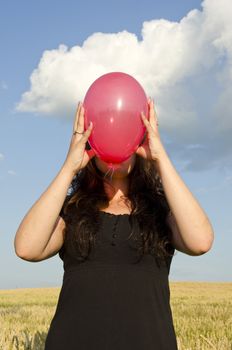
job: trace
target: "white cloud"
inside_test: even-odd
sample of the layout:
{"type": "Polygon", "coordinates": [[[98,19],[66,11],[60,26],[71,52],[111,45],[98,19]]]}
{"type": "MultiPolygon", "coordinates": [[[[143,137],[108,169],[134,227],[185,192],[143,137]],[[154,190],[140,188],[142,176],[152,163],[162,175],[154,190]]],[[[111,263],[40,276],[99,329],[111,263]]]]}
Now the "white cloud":
{"type": "Polygon", "coordinates": [[[0,161],[4,159],[4,156],[1,152],[0,155],[0,161]]]}
{"type": "MultiPolygon", "coordinates": [[[[142,28],[142,38],[140,42],[135,34],[125,31],[111,34],[95,33],[86,39],[82,46],[75,46],[69,49],[66,45],[60,45],[57,49],[44,51],[38,66],[32,73],[30,78],[31,86],[29,91],[25,92],[16,107],[17,111],[37,112],[47,114],[73,116],[73,110],[79,100],[83,100],[86,92],[91,83],[101,75],[113,71],[121,71],[132,75],[142,84],[148,96],[154,97],[156,104],[161,129],[165,130],[172,140],[173,146],[180,155],[188,161],[186,168],[191,171],[218,165],[223,157],[231,157],[228,147],[232,147],[231,134],[232,129],[231,106],[232,92],[231,88],[232,76],[232,23],[231,19],[232,5],[231,0],[204,0],[202,4],[202,11],[192,10],[178,22],[172,22],[164,19],[145,21],[142,28]],[[185,147],[188,143],[194,146],[185,147]]],[[[232,158],[226,164],[232,166],[232,158]]]]}
{"type": "Polygon", "coordinates": [[[9,175],[14,175],[12,176],[16,175],[16,172],[14,170],[9,170],[7,171],[9,175]]]}
{"type": "Polygon", "coordinates": [[[7,90],[8,88],[8,86],[5,81],[2,80],[0,83],[0,86],[2,90],[7,90]]]}

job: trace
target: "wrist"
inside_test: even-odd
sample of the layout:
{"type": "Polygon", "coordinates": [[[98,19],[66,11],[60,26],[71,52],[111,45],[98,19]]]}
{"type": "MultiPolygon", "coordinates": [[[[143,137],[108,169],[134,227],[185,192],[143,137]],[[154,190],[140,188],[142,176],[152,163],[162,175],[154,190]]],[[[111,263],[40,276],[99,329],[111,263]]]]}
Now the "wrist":
{"type": "Polygon", "coordinates": [[[64,176],[70,178],[72,180],[73,177],[75,176],[76,172],[73,168],[66,163],[65,162],[61,168],[60,172],[63,173],[64,176]]]}
{"type": "Polygon", "coordinates": [[[162,165],[168,161],[169,161],[169,158],[167,153],[162,144],[159,148],[159,150],[156,154],[155,157],[152,157],[153,161],[155,161],[156,165],[156,168],[158,172],[160,177],[161,177],[161,175],[162,165]]]}

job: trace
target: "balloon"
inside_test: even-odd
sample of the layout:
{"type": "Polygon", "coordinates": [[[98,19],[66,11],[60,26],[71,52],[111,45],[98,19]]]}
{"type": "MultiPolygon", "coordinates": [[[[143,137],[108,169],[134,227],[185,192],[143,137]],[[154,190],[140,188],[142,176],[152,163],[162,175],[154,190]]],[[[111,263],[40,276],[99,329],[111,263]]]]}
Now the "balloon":
{"type": "Polygon", "coordinates": [[[148,103],[146,95],[142,87],[136,79],[126,73],[118,72],[112,72],[103,75],[96,79],[89,88],[85,96],[83,103],[85,111],[85,128],[86,130],[91,120],[93,124],[93,128],[88,140],[89,144],[99,158],[108,163],[120,163],[126,160],[135,152],[142,140],[145,133],[146,129],[140,116],[142,110],[147,118],[148,112],[148,103]]]}

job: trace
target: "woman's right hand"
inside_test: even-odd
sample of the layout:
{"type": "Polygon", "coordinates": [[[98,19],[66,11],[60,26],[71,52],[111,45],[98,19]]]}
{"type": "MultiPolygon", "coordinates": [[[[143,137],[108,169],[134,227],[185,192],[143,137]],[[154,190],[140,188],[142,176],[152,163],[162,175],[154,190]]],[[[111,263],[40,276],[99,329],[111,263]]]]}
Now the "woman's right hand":
{"type": "Polygon", "coordinates": [[[64,164],[65,167],[69,168],[75,175],[78,171],[86,166],[90,159],[96,155],[92,149],[88,150],[85,149],[86,143],[92,131],[93,125],[91,121],[88,128],[84,131],[84,108],[81,102],[79,102],[73,126],[73,132],[77,131],[84,134],[72,134],[72,137],[69,149],[64,164]]]}

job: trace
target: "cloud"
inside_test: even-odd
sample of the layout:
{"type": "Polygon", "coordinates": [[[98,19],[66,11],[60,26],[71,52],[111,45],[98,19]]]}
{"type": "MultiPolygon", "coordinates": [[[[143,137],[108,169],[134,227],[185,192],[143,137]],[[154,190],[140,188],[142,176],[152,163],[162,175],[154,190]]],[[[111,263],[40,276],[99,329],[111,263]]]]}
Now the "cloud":
{"type": "Polygon", "coordinates": [[[13,170],[9,170],[6,172],[10,175],[14,175],[12,176],[16,175],[16,172],[13,170]]]}
{"type": "Polygon", "coordinates": [[[232,23],[231,18],[232,4],[231,0],[204,0],[202,4],[202,10],[192,10],[178,22],[173,22],[163,19],[144,21],[141,32],[142,38],[140,42],[135,34],[124,31],[117,33],[94,33],[84,41],[82,46],[76,46],[69,48],[63,44],[59,45],[58,49],[44,51],[37,68],[32,73],[30,77],[31,88],[24,93],[16,107],[16,111],[27,112],[34,112],[48,115],[73,117],[73,111],[79,100],[83,100],[87,89],[96,78],[111,71],[121,71],[132,75],[142,84],[148,96],[154,97],[158,114],[160,129],[166,134],[173,151],[185,162],[184,169],[190,171],[206,170],[216,166],[220,167],[221,162],[226,162],[228,167],[232,166],[231,150],[232,142],[231,134],[232,128],[232,106],[230,102],[232,98],[232,23]]]}
{"type": "Polygon", "coordinates": [[[0,155],[0,161],[4,159],[4,156],[1,152],[0,155]]]}
{"type": "Polygon", "coordinates": [[[202,194],[211,193],[215,191],[218,192],[220,190],[229,190],[231,187],[231,182],[229,182],[224,179],[223,182],[220,183],[215,185],[215,186],[200,187],[196,189],[195,190],[196,193],[202,194]]]}
{"type": "Polygon", "coordinates": [[[5,81],[2,80],[0,83],[0,86],[1,90],[7,90],[8,88],[8,86],[5,81]]]}

